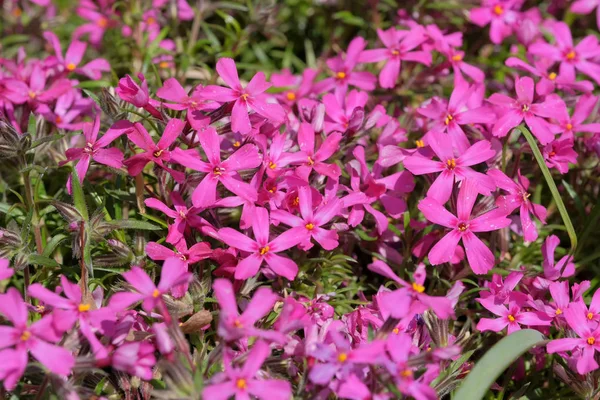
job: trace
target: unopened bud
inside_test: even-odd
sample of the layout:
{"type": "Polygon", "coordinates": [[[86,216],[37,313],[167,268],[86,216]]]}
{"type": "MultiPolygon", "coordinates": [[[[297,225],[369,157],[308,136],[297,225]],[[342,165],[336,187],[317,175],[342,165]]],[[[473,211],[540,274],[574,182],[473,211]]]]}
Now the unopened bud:
{"type": "Polygon", "coordinates": [[[183,333],[187,334],[199,332],[201,328],[211,323],[212,319],[212,316],[210,312],[206,310],[201,310],[193,315],[185,322],[181,325],[181,329],[183,333]]]}

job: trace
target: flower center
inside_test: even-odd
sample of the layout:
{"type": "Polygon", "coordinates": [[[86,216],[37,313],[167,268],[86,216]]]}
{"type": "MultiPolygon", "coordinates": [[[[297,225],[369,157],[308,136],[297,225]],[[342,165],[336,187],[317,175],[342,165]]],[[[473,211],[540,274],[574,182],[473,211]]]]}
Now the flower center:
{"type": "Polygon", "coordinates": [[[567,123],[569,124],[566,124],[566,129],[570,131],[571,130],[573,129],[573,125],[571,123],[567,123]]]}
{"type": "Polygon", "coordinates": [[[91,142],[87,142],[87,143],[84,149],[84,152],[91,154],[94,150],[94,146],[91,142]]]}
{"type": "Polygon", "coordinates": [[[463,57],[464,56],[460,54],[456,54],[452,56],[452,60],[458,62],[458,61],[462,61],[463,57]]]}
{"type": "Polygon", "coordinates": [[[233,147],[239,148],[241,146],[241,142],[240,141],[236,141],[233,143],[233,147]]]}
{"type": "Polygon", "coordinates": [[[566,59],[569,60],[574,60],[576,58],[576,54],[574,50],[571,50],[570,52],[566,54],[566,59]]]}
{"type": "Polygon", "coordinates": [[[30,92],[29,90],[28,95],[30,99],[35,99],[37,95],[35,92],[31,91],[30,92]]]}
{"type": "Polygon", "coordinates": [[[185,261],[189,260],[188,259],[188,257],[186,255],[182,254],[181,253],[180,260],[185,261]]]}
{"type": "Polygon", "coordinates": [[[555,151],[551,151],[548,155],[549,157],[553,157],[557,154],[556,153],[555,151]]]}
{"type": "Polygon", "coordinates": [[[242,390],[246,389],[247,385],[247,383],[245,379],[241,378],[236,380],[236,387],[241,390],[242,390]]]}
{"type": "Polygon", "coordinates": [[[162,153],[163,155],[164,150],[162,149],[158,150],[153,153],[153,156],[157,158],[161,157],[162,153]]]}
{"type": "Polygon", "coordinates": [[[286,97],[288,101],[294,101],[296,98],[296,94],[294,92],[290,91],[289,90],[286,94],[286,97]]]}
{"type": "Polygon", "coordinates": [[[178,215],[179,213],[179,215],[182,219],[186,219],[187,215],[184,210],[179,210],[178,215]]]}
{"type": "Polygon", "coordinates": [[[293,201],[292,200],[292,205],[294,206],[298,206],[299,204],[299,197],[295,197],[293,201]]]}
{"type": "Polygon", "coordinates": [[[248,97],[249,99],[249,94],[245,93],[241,95],[241,99],[245,101],[247,101],[248,97]]]}
{"type": "Polygon", "coordinates": [[[527,104],[523,104],[522,107],[522,111],[524,112],[528,112],[530,110],[530,106],[527,104]]]}
{"type": "Polygon", "coordinates": [[[418,148],[422,148],[426,145],[424,145],[424,141],[420,139],[419,139],[415,141],[415,143],[417,147],[418,148]]]}
{"type": "Polygon", "coordinates": [[[263,247],[259,250],[260,255],[264,255],[269,252],[270,248],[268,245],[263,247]]]}
{"type": "Polygon", "coordinates": [[[269,168],[273,170],[277,168],[277,166],[274,162],[270,161],[272,162],[269,162],[269,168]]]}
{"type": "Polygon", "coordinates": [[[340,363],[342,363],[346,361],[348,357],[349,356],[345,353],[340,353],[337,358],[340,363]]]}
{"type": "Polygon", "coordinates": [[[399,328],[395,328],[391,331],[395,334],[399,334],[399,328]]]}
{"type": "Polygon", "coordinates": [[[408,369],[401,370],[399,375],[404,378],[410,378],[414,375],[413,374],[412,370],[408,369]]]}
{"type": "Polygon", "coordinates": [[[55,123],[58,124],[62,123],[63,120],[62,119],[60,116],[56,116],[55,119],[55,123]]]}
{"type": "Polygon", "coordinates": [[[422,285],[415,282],[413,282],[412,285],[413,290],[414,290],[419,293],[423,293],[425,289],[426,288],[422,285]]]}
{"type": "Polygon", "coordinates": [[[393,49],[392,51],[391,49],[391,53],[394,57],[395,56],[401,55],[400,54],[399,50],[395,49],[393,49]]]}
{"type": "MultiPolygon", "coordinates": [[[[169,67],[169,62],[165,61],[161,61],[159,64],[159,68],[164,69],[170,68],[169,67]]],[[[197,105],[197,103],[195,102],[191,102],[196,104],[193,104],[192,107],[196,107],[197,105]]]]}
{"type": "Polygon", "coordinates": [[[499,16],[503,14],[504,12],[504,11],[503,7],[499,4],[498,4],[494,6],[493,10],[495,14],[499,16]]]}
{"type": "Polygon", "coordinates": [[[241,328],[243,325],[239,319],[236,319],[233,324],[236,328],[241,328]]]}
{"type": "Polygon", "coordinates": [[[524,202],[527,202],[529,197],[532,195],[526,192],[524,193],[523,193],[522,197],[524,202]]]}
{"type": "Polygon", "coordinates": [[[309,166],[315,165],[314,164],[314,160],[309,156],[308,158],[307,156],[307,161],[309,166]]]}
{"type": "Polygon", "coordinates": [[[71,63],[67,64],[66,68],[68,71],[72,71],[76,69],[76,65],[74,63],[71,63]]]}
{"type": "Polygon", "coordinates": [[[17,18],[21,16],[23,11],[22,10],[21,8],[17,7],[15,8],[14,8],[12,12],[13,16],[17,18]]]}
{"type": "Polygon", "coordinates": [[[26,341],[30,339],[31,337],[31,332],[27,331],[24,331],[20,337],[21,342],[22,341],[26,341]]]}
{"type": "Polygon", "coordinates": [[[595,343],[595,339],[594,337],[590,337],[587,339],[587,343],[590,345],[594,345],[595,343]]]}
{"type": "Polygon", "coordinates": [[[309,230],[313,230],[314,228],[314,224],[312,223],[307,223],[305,226],[305,228],[309,230]]]}
{"type": "Polygon", "coordinates": [[[508,317],[507,317],[510,322],[515,322],[515,317],[511,314],[512,315],[508,315],[508,317]]]}
{"type": "Polygon", "coordinates": [[[347,75],[346,74],[345,72],[341,71],[340,71],[336,73],[336,78],[340,80],[341,80],[345,79],[347,75]]]}
{"type": "Polygon", "coordinates": [[[593,319],[594,315],[592,312],[588,312],[587,317],[590,321],[591,320],[593,319]]]}
{"type": "Polygon", "coordinates": [[[563,313],[561,309],[559,308],[558,307],[555,311],[555,315],[561,315],[563,313]]]}
{"type": "Polygon", "coordinates": [[[267,189],[269,193],[274,194],[277,189],[277,187],[276,186],[272,186],[267,189]]]}
{"type": "Polygon", "coordinates": [[[456,166],[456,160],[453,158],[446,161],[446,162],[448,169],[453,170],[456,166]]]}
{"type": "Polygon", "coordinates": [[[151,25],[155,23],[156,22],[155,18],[150,16],[150,17],[147,18],[146,23],[149,25],[151,25]]]}
{"type": "Polygon", "coordinates": [[[103,17],[102,17],[97,21],[97,25],[102,28],[106,28],[108,24],[108,22],[107,18],[103,17]]]}
{"type": "Polygon", "coordinates": [[[85,312],[90,310],[91,306],[90,304],[80,304],[78,307],[79,312],[85,312]]]}
{"type": "Polygon", "coordinates": [[[225,171],[224,168],[220,167],[214,167],[213,172],[214,175],[219,176],[225,171]]]}
{"type": "Polygon", "coordinates": [[[556,79],[557,75],[555,72],[551,72],[548,76],[548,79],[552,80],[552,81],[556,79]]]}
{"type": "Polygon", "coordinates": [[[155,289],[152,294],[153,299],[154,298],[158,298],[160,295],[160,291],[157,289],[155,289]]]}
{"type": "Polygon", "coordinates": [[[445,125],[447,125],[453,120],[453,116],[449,114],[448,114],[445,119],[445,125]]]}
{"type": "Polygon", "coordinates": [[[469,226],[467,223],[462,222],[458,224],[458,230],[461,232],[463,232],[467,230],[469,226]]]}

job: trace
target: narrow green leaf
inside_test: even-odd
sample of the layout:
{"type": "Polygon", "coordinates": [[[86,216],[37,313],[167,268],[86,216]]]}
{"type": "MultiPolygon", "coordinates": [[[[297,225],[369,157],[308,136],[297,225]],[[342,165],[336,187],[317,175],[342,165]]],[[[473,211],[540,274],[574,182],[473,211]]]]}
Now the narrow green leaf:
{"type": "Polygon", "coordinates": [[[543,174],[554,199],[570,239],[571,245],[571,253],[572,255],[577,247],[577,236],[566,208],[556,185],[535,140],[530,131],[522,124],[517,127],[517,128],[525,137],[543,174]]]}
{"type": "Polygon", "coordinates": [[[49,267],[55,268],[59,268],[60,264],[55,261],[55,260],[45,256],[37,254],[30,254],[28,258],[28,262],[31,264],[49,267]]]}
{"type": "Polygon", "coordinates": [[[72,175],[71,183],[72,189],[72,194],[75,208],[78,210],[84,220],[87,221],[89,220],[89,216],[87,206],[85,200],[85,196],[76,170],[73,168],[72,175]]]}
{"type": "Polygon", "coordinates": [[[37,132],[36,123],[36,118],[34,114],[32,113],[31,112],[28,121],[28,132],[31,136],[32,137],[36,137],[36,130],[37,132]]]}
{"type": "Polygon", "coordinates": [[[128,220],[118,220],[106,221],[102,223],[106,225],[112,226],[116,229],[123,229],[146,230],[158,230],[163,229],[160,227],[145,221],[126,219],[128,220]]]}
{"type": "Polygon", "coordinates": [[[454,394],[453,398],[463,400],[478,400],[482,399],[496,380],[502,373],[507,368],[525,352],[531,348],[544,342],[544,336],[538,331],[530,329],[524,329],[516,332],[502,339],[489,350],[484,355],[475,365],[454,394]]]}
{"type": "Polygon", "coordinates": [[[54,236],[53,236],[49,242],[48,242],[44,248],[42,256],[46,257],[50,257],[58,245],[65,240],[68,239],[68,236],[64,234],[58,234],[54,236]]]}

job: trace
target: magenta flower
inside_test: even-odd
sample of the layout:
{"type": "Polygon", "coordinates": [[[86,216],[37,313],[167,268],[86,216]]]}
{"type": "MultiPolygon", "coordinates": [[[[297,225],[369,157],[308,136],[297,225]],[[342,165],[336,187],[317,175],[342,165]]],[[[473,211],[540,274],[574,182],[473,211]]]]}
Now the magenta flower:
{"type": "Polygon", "coordinates": [[[89,1],[81,2],[81,6],[77,8],[77,15],[85,20],[90,21],[76,28],[73,35],[75,39],[88,33],[90,42],[95,45],[99,45],[101,42],[107,29],[114,27],[117,22],[113,17],[117,18],[118,17],[113,10],[112,5],[112,0],[100,0],[96,2],[89,1]]]}
{"type": "Polygon", "coordinates": [[[61,285],[65,298],[37,283],[32,284],[28,289],[28,295],[41,301],[45,304],[53,307],[53,325],[58,332],[65,332],[71,329],[78,319],[81,323],[89,323],[96,328],[100,328],[103,321],[114,319],[114,312],[107,308],[96,309],[96,304],[92,304],[91,299],[84,299],[82,295],[81,289],[78,284],[72,283],[63,275],[61,275],[61,285]]]}
{"type": "Polygon", "coordinates": [[[181,241],[187,229],[194,227],[200,228],[199,227],[207,223],[207,222],[197,214],[202,210],[195,207],[188,208],[180,194],[177,192],[171,192],[171,199],[173,203],[173,210],[159,200],[154,198],[146,199],[144,203],[149,207],[160,211],[174,220],[169,226],[166,241],[171,244],[176,244],[181,241]]]}
{"type": "Polygon", "coordinates": [[[201,96],[202,86],[197,86],[191,94],[189,95],[175,78],[169,78],[163,83],[163,87],[157,90],[157,97],[173,102],[171,103],[162,103],[166,107],[175,110],[187,110],[187,119],[193,129],[199,130],[210,122],[210,118],[202,114],[202,111],[215,109],[213,105],[206,102],[201,96]]]}
{"type": "Polygon", "coordinates": [[[562,113],[554,117],[560,126],[560,129],[563,133],[560,139],[573,139],[578,132],[587,132],[596,134],[600,132],[600,123],[593,123],[585,124],[583,123],[592,113],[598,101],[598,97],[587,94],[580,97],[577,102],[574,109],[573,115],[569,116],[568,110],[566,105],[562,99],[560,100],[562,103],[562,113]]]}
{"type": "Polygon", "coordinates": [[[187,270],[187,265],[179,258],[173,257],[166,260],[163,265],[161,272],[161,277],[158,286],[154,284],[151,278],[139,267],[135,266],[129,271],[122,274],[123,278],[138,292],[119,292],[114,294],[110,299],[109,306],[116,311],[121,311],[127,308],[134,303],[142,301],[142,308],[147,312],[151,312],[162,302],[162,296],[171,290],[174,286],[188,282],[192,276],[187,270]]]}
{"type": "Polygon", "coordinates": [[[520,18],[520,13],[517,9],[522,3],[517,0],[509,0],[505,1],[497,0],[482,0],[482,7],[470,10],[469,15],[470,21],[482,28],[490,23],[490,39],[495,44],[500,44],[504,39],[512,34],[514,27],[520,18]]]}
{"type": "Polygon", "coordinates": [[[305,162],[307,157],[302,151],[288,152],[284,151],[285,148],[290,146],[289,145],[286,134],[277,134],[273,136],[270,146],[264,144],[265,149],[263,151],[266,155],[263,160],[263,169],[270,178],[274,178],[282,174],[287,166],[292,163],[296,164],[305,162]]]}
{"type": "Polygon", "coordinates": [[[228,280],[224,279],[216,279],[213,285],[214,293],[220,307],[220,312],[219,323],[217,331],[218,335],[227,341],[232,341],[253,336],[258,336],[270,339],[281,339],[280,334],[273,335],[273,332],[263,331],[254,327],[255,323],[272,311],[278,296],[266,287],[259,288],[255,293],[251,301],[249,302],[241,315],[239,314],[232,283],[228,280]]]}
{"type": "Polygon", "coordinates": [[[309,180],[310,173],[314,169],[318,174],[327,176],[337,181],[341,173],[339,166],[335,164],[329,164],[325,163],[339,148],[339,143],[341,140],[341,134],[337,132],[332,133],[325,138],[321,143],[320,147],[315,151],[316,140],[314,128],[308,122],[302,122],[298,132],[298,143],[301,151],[304,157],[304,163],[296,168],[296,174],[305,181],[309,180]]]}
{"type": "Polygon", "coordinates": [[[338,100],[342,99],[346,96],[347,88],[351,85],[367,91],[375,89],[376,77],[369,72],[354,71],[355,67],[360,61],[360,56],[366,46],[366,41],[361,37],[356,37],[350,42],[345,56],[338,56],[327,60],[326,62],[333,76],[325,79],[317,83],[314,88],[314,93],[320,93],[327,92],[334,88],[335,95],[338,100]]]}
{"type": "Polygon", "coordinates": [[[54,80],[50,86],[46,90],[47,80],[47,74],[39,63],[35,63],[32,68],[28,84],[20,80],[11,78],[4,80],[5,90],[2,95],[15,104],[21,104],[28,103],[34,109],[41,104],[46,104],[50,103],[59,97],[72,89],[73,85],[70,80],[61,78],[54,80]]]}
{"type": "Polygon", "coordinates": [[[43,35],[46,40],[52,45],[58,62],[62,70],[68,73],[73,72],[81,74],[86,76],[93,80],[99,80],[103,72],[107,72],[111,70],[110,65],[106,59],[102,58],[98,58],[80,67],[80,65],[87,48],[87,44],[78,40],[73,39],[63,58],[62,48],[59,39],[53,32],[47,31],[43,35]]]}
{"type": "Polygon", "coordinates": [[[271,216],[272,220],[278,221],[293,228],[289,231],[294,231],[300,238],[301,248],[306,251],[312,247],[311,238],[313,238],[326,250],[334,250],[338,245],[338,235],[336,231],[323,229],[322,226],[326,224],[340,212],[341,204],[341,200],[335,199],[323,204],[315,210],[313,210],[313,195],[311,186],[303,186],[298,189],[299,206],[301,217],[299,217],[281,209],[272,211],[271,216]]]}
{"type": "Polygon", "coordinates": [[[377,33],[379,38],[384,45],[386,49],[376,49],[363,51],[358,58],[358,62],[372,62],[387,61],[381,71],[379,77],[379,83],[384,88],[393,88],[396,84],[400,72],[402,60],[418,62],[429,66],[432,60],[430,51],[412,51],[427,39],[423,28],[418,26],[409,31],[397,30],[393,27],[386,30],[377,29],[377,33]]]}
{"type": "Polygon", "coordinates": [[[178,163],[194,170],[207,173],[192,194],[192,200],[195,207],[204,208],[213,206],[216,201],[216,193],[217,185],[220,181],[227,189],[244,199],[251,201],[257,201],[257,193],[255,188],[242,180],[238,172],[258,167],[261,163],[262,159],[256,146],[252,144],[246,144],[233,153],[227,160],[221,162],[220,149],[220,139],[215,129],[210,126],[198,132],[198,138],[207,158],[207,162],[201,161],[195,149],[183,150],[178,148],[173,151],[173,160],[178,163]]]}
{"type": "Polygon", "coordinates": [[[556,40],[555,46],[540,41],[533,44],[528,48],[528,52],[537,56],[548,58],[555,61],[560,62],[560,75],[567,79],[572,80],[576,80],[576,70],[592,78],[598,84],[600,84],[600,65],[593,61],[600,53],[600,46],[596,37],[592,35],[587,36],[574,46],[570,28],[565,22],[556,22],[550,26],[556,40]]]}
{"type": "Polygon", "coordinates": [[[511,129],[516,127],[523,121],[525,121],[533,133],[543,145],[550,142],[554,139],[554,135],[551,131],[548,124],[543,118],[553,118],[560,114],[561,106],[557,96],[548,96],[544,102],[540,103],[533,103],[534,97],[534,82],[529,76],[515,79],[515,85],[517,96],[516,100],[502,94],[496,93],[491,96],[487,101],[502,108],[503,113],[493,127],[492,132],[494,136],[503,137],[507,135],[511,129]]]}
{"type": "Polygon", "coordinates": [[[122,371],[145,380],[151,380],[153,376],[153,368],[156,363],[156,358],[154,354],[156,350],[154,346],[147,341],[136,341],[125,343],[116,348],[111,358],[111,366],[117,370],[122,371]]]}
{"type": "Polygon", "coordinates": [[[541,250],[542,251],[543,261],[542,265],[544,272],[544,277],[550,281],[554,281],[563,278],[567,278],[571,276],[575,273],[575,266],[572,255],[564,255],[556,264],[555,261],[554,254],[556,249],[560,243],[560,239],[555,235],[550,235],[545,240],[541,250]]]}
{"type": "Polygon", "coordinates": [[[0,312],[14,326],[0,326],[0,359],[2,363],[0,367],[0,379],[8,391],[15,388],[18,381],[22,376],[28,363],[28,352],[51,372],[65,376],[70,374],[75,362],[75,358],[68,350],[52,343],[57,343],[60,339],[53,327],[53,316],[49,315],[30,325],[27,324],[28,315],[27,307],[17,289],[9,288],[6,294],[0,295],[0,312]]]}
{"type": "Polygon", "coordinates": [[[450,198],[455,182],[462,181],[467,178],[477,182],[479,192],[488,196],[496,187],[491,178],[484,174],[474,171],[471,166],[487,161],[495,155],[495,151],[491,147],[490,142],[484,140],[476,142],[456,158],[451,147],[446,145],[446,135],[435,132],[430,132],[429,143],[433,151],[440,161],[434,161],[417,154],[405,157],[403,164],[412,174],[419,175],[441,172],[430,187],[427,193],[428,197],[434,199],[443,204],[450,198]]]}
{"type": "Polygon", "coordinates": [[[462,240],[470,267],[477,274],[484,274],[494,266],[494,256],[491,251],[474,233],[494,231],[508,226],[511,222],[500,209],[496,209],[474,218],[470,216],[477,197],[477,182],[467,179],[462,182],[457,201],[457,216],[452,215],[442,204],[433,198],[427,197],[420,202],[418,207],[424,215],[427,220],[445,227],[451,229],[430,251],[428,255],[431,264],[436,265],[450,261],[460,240],[462,240]]]}
{"type": "Polygon", "coordinates": [[[521,325],[530,326],[547,326],[551,325],[552,319],[547,317],[544,313],[536,311],[532,312],[520,311],[524,304],[517,300],[509,301],[508,307],[502,304],[495,304],[493,298],[489,297],[485,299],[476,299],[480,304],[489,311],[499,317],[495,319],[485,318],[481,318],[478,323],[476,329],[482,332],[487,331],[499,332],[508,326],[507,333],[510,334],[521,329],[521,325]]]}
{"type": "Polygon", "coordinates": [[[461,126],[461,125],[480,124],[485,124],[492,123],[496,118],[488,107],[483,106],[471,109],[468,108],[467,104],[473,95],[476,86],[470,86],[466,81],[462,80],[457,82],[451,95],[447,106],[441,102],[434,99],[428,106],[416,110],[420,114],[435,121],[429,130],[442,133],[447,132],[452,140],[453,145],[460,153],[464,152],[470,147],[470,143],[461,126]]]}
{"type": "Polygon", "coordinates": [[[596,351],[600,351],[600,327],[595,323],[592,325],[586,317],[585,309],[585,305],[581,303],[571,303],[568,308],[564,312],[564,316],[569,326],[579,337],[577,338],[564,338],[553,340],[547,344],[547,349],[548,353],[562,353],[568,351],[581,350],[580,354],[577,358],[577,372],[583,375],[599,368],[595,358],[596,351]]]}
{"type": "Polygon", "coordinates": [[[538,204],[534,204],[529,200],[530,194],[528,191],[530,185],[529,180],[518,171],[518,183],[515,182],[499,170],[495,169],[488,171],[488,175],[493,179],[496,186],[508,192],[509,194],[499,196],[496,201],[496,205],[507,215],[511,214],[516,208],[520,208],[520,217],[524,240],[528,242],[536,241],[538,233],[535,223],[531,220],[531,213],[545,225],[547,212],[546,208],[538,204]]]}
{"type": "Polygon", "coordinates": [[[120,98],[126,102],[131,104],[136,107],[143,108],[156,118],[162,120],[162,114],[156,109],[157,101],[149,98],[148,85],[144,75],[140,72],[138,76],[141,86],[139,85],[128,75],[120,79],[118,85],[115,89],[115,91],[120,98]]]}
{"type": "Polygon", "coordinates": [[[297,264],[291,259],[277,255],[276,253],[284,251],[299,244],[305,238],[301,236],[293,229],[284,232],[274,239],[269,240],[270,222],[269,214],[266,209],[258,207],[254,209],[254,215],[252,219],[252,229],[254,234],[255,240],[251,239],[247,236],[231,228],[223,228],[218,231],[219,238],[226,244],[231,247],[241,250],[250,254],[237,264],[235,275],[235,279],[247,279],[256,275],[261,265],[266,262],[270,269],[277,274],[286,278],[292,280],[296,277],[298,270],[297,264]]]}
{"type": "Polygon", "coordinates": [[[551,142],[545,145],[542,150],[543,155],[546,163],[549,168],[554,168],[558,169],[560,173],[564,174],[568,172],[570,163],[575,164],[577,163],[577,152],[573,149],[574,145],[574,140],[568,137],[565,137],[551,142]]]}
{"type": "Polygon", "coordinates": [[[181,182],[184,178],[184,174],[178,171],[175,171],[164,164],[171,161],[175,153],[170,153],[169,148],[180,135],[186,123],[178,119],[171,119],[167,124],[161,138],[155,143],[145,127],[139,122],[135,123],[133,129],[128,132],[128,139],[145,152],[138,153],[127,159],[124,163],[127,167],[130,175],[135,176],[139,175],[149,162],[153,162],[158,166],[166,170],[176,181],[181,182]]]}
{"type": "Polygon", "coordinates": [[[318,74],[316,69],[307,68],[302,72],[302,76],[295,76],[287,69],[283,69],[281,73],[273,73],[270,78],[271,82],[275,88],[285,88],[286,90],[279,94],[275,94],[275,96],[279,102],[289,107],[291,107],[299,101],[305,98],[313,91],[314,81],[318,74]]]}
{"type": "Polygon", "coordinates": [[[251,132],[252,127],[248,113],[248,109],[273,122],[279,124],[283,122],[286,114],[283,108],[279,104],[267,102],[264,93],[271,85],[267,83],[263,72],[258,72],[244,88],[240,82],[237,69],[234,60],[229,58],[221,58],[217,63],[216,68],[217,72],[230,88],[212,85],[206,86],[201,93],[201,97],[208,100],[212,100],[221,103],[234,102],[231,114],[231,124],[233,132],[238,132],[243,134],[247,134],[251,132]]]}
{"type": "Polygon", "coordinates": [[[7,259],[0,258],[0,281],[9,279],[10,278],[14,275],[15,270],[10,268],[10,261],[7,259]]]}
{"type": "Polygon", "coordinates": [[[324,123],[324,131],[328,136],[333,132],[337,132],[344,133],[348,132],[352,133],[357,131],[364,119],[364,108],[368,100],[368,93],[359,91],[351,90],[346,97],[339,98],[332,94],[327,94],[323,97],[322,102],[325,107],[326,117],[324,123]]]}
{"type": "Polygon", "coordinates": [[[257,379],[261,366],[270,354],[270,350],[269,345],[259,340],[248,353],[246,361],[242,368],[234,367],[231,362],[224,362],[225,368],[225,372],[217,375],[212,379],[216,382],[205,387],[202,394],[204,399],[225,400],[233,397],[237,400],[247,400],[252,396],[262,400],[287,400],[292,397],[292,392],[290,383],[283,380],[269,379],[257,379]]]}
{"type": "MultiPolygon", "coordinates": [[[[83,123],[83,134],[86,143],[84,148],[71,148],[66,151],[66,160],[61,162],[59,165],[63,165],[68,162],[74,161],[78,161],[75,167],[79,181],[83,183],[91,161],[93,160],[100,164],[106,165],[113,168],[118,169],[123,166],[123,153],[117,147],[105,148],[119,137],[132,131],[133,127],[131,123],[127,121],[119,121],[112,125],[99,140],[98,135],[100,128],[100,114],[96,114],[93,124],[89,122],[83,123]]],[[[69,177],[68,186],[70,188],[71,181],[69,177]]]]}
{"type": "Polygon", "coordinates": [[[480,297],[484,299],[491,298],[493,299],[494,304],[506,304],[509,300],[515,288],[525,275],[521,272],[511,271],[504,281],[500,274],[494,274],[488,287],[489,291],[484,291],[480,292],[480,297]]]}

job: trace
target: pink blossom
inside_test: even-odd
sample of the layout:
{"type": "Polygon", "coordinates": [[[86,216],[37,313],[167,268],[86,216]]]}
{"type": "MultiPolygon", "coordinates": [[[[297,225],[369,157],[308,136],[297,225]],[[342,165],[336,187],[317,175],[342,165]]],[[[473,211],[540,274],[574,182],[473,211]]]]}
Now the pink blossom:
{"type": "Polygon", "coordinates": [[[518,0],[509,0],[505,1],[493,0],[482,0],[482,8],[474,8],[469,13],[470,20],[475,24],[481,27],[490,24],[490,38],[493,44],[500,44],[504,39],[512,34],[514,26],[520,17],[519,9],[521,2],[518,0]]]}
{"type": "Polygon", "coordinates": [[[209,104],[201,98],[202,86],[197,86],[189,96],[179,82],[174,78],[169,78],[163,83],[163,87],[157,90],[157,96],[173,103],[162,103],[166,107],[175,110],[186,110],[187,119],[193,129],[198,130],[208,125],[210,118],[202,114],[202,111],[211,111],[215,109],[214,105],[209,104]]]}
{"type": "Polygon", "coordinates": [[[588,94],[580,97],[576,103],[572,117],[569,114],[566,105],[562,99],[560,100],[563,105],[561,114],[556,116],[555,117],[560,127],[560,131],[563,132],[561,139],[570,138],[568,139],[573,139],[577,133],[583,132],[596,133],[594,134],[600,133],[600,123],[592,123],[584,124],[583,122],[588,118],[589,118],[598,101],[598,97],[588,94]]]}
{"type": "Polygon", "coordinates": [[[314,81],[318,74],[317,69],[305,68],[301,76],[292,75],[290,71],[287,69],[282,70],[281,73],[273,73],[270,78],[271,82],[275,88],[286,88],[286,90],[279,94],[275,95],[279,102],[289,107],[297,103],[301,100],[309,96],[313,89],[314,81]]]}
{"type": "Polygon", "coordinates": [[[337,180],[341,173],[339,166],[335,164],[330,164],[324,163],[338,150],[342,135],[337,131],[327,136],[321,143],[318,149],[315,152],[316,142],[315,131],[310,124],[303,122],[300,126],[298,133],[298,143],[301,151],[304,157],[304,163],[296,168],[296,174],[304,180],[308,181],[310,174],[313,170],[320,174],[331,178],[337,180]]]}
{"type": "Polygon", "coordinates": [[[155,117],[155,118],[162,119],[161,113],[157,110],[155,106],[157,102],[149,97],[147,81],[142,73],[139,73],[138,76],[141,86],[139,85],[132,79],[130,75],[127,75],[119,80],[119,83],[115,90],[118,96],[123,100],[137,107],[143,108],[155,117]]]}
{"type": "Polygon", "coordinates": [[[467,179],[462,182],[457,201],[457,216],[452,215],[442,204],[433,198],[427,197],[420,202],[418,207],[427,219],[432,222],[451,229],[430,251],[428,256],[431,264],[436,265],[450,261],[458,242],[462,239],[470,266],[475,274],[484,274],[494,266],[494,256],[491,251],[474,233],[493,231],[509,226],[510,221],[500,209],[496,209],[474,218],[470,216],[477,197],[477,183],[473,180],[467,179]]]}
{"type": "Polygon", "coordinates": [[[53,81],[50,86],[46,89],[48,79],[47,72],[43,70],[41,64],[37,63],[32,68],[29,80],[29,84],[17,79],[6,79],[4,83],[6,90],[3,95],[11,102],[15,104],[22,104],[27,103],[34,109],[41,104],[48,104],[67,92],[72,89],[73,84],[68,79],[60,78],[53,81]]]}
{"type": "Polygon", "coordinates": [[[62,71],[68,73],[75,72],[86,76],[93,80],[99,80],[104,72],[108,72],[111,70],[110,65],[106,59],[102,58],[95,59],[84,65],[80,65],[87,48],[87,44],[76,39],[72,40],[63,58],[62,48],[58,37],[52,32],[48,31],[44,33],[44,38],[52,45],[58,62],[62,71]]]}
{"type": "Polygon", "coordinates": [[[228,246],[233,247],[250,254],[237,264],[235,275],[235,279],[247,279],[256,275],[261,265],[266,262],[270,269],[277,274],[286,278],[292,281],[296,276],[298,271],[298,267],[294,260],[275,254],[284,251],[299,244],[304,238],[293,229],[285,231],[277,237],[271,240],[269,239],[270,223],[270,219],[268,211],[263,208],[258,207],[254,209],[254,215],[252,219],[252,229],[254,234],[255,240],[251,239],[247,236],[231,228],[223,228],[218,231],[219,238],[228,246]]]}
{"type": "Polygon", "coordinates": [[[221,58],[217,63],[216,70],[219,75],[230,88],[212,85],[206,86],[201,92],[202,98],[215,101],[220,103],[233,102],[233,107],[231,113],[231,126],[233,131],[245,134],[249,134],[252,128],[248,113],[248,108],[261,116],[272,121],[277,124],[282,123],[285,118],[285,112],[279,104],[267,102],[263,94],[271,85],[266,82],[264,73],[260,72],[256,74],[244,88],[240,82],[235,62],[229,58],[221,58]]]}
{"type": "Polygon", "coordinates": [[[542,152],[546,163],[549,168],[554,168],[558,169],[560,173],[564,174],[568,172],[570,163],[575,164],[577,163],[577,153],[573,148],[574,144],[574,140],[567,137],[550,142],[543,147],[542,152]]]}
{"type": "Polygon", "coordinates": [[[428,197],[444,203],[450,198],[455,182],[462,181],[467,178],[477,182],[479,192],[488,196],[495,187],[491,177],[475,171],[470,167],[488,160],[494,156],[495,152],[491,147],[490,142],[483,140],[475,143],[457,157],[450,146],[445,145],[446,135],[432,131],[429,136],[429,144],[440,161],[435,161],[416,154],[405,158],[403,162],[405,168],[415,175],[422,175],[437,172],[441,172],[430,187],[427,193],[428,197]]]}
{"type": "Polygon", "coordinates": [[[329,135],[333,132],[348,133],[355,133],[363,122],[364,114],[364,108],[368,100],[368,93],[352,90],[345,97],[339,98],[332,94],[326,94],[322,100],[325,106],[326,116],[324,124],[324,132],[329,135]]]}
{"type": "Polygon", "coordinates": [[[190,207],[188,208],[180,194],[177,192],[171,192],[171,198],[173,205],[173,209],[170,208],[158,199],[151,198],[144,201],[145,205],[151,208],[156,209],[162,212],[167,216],[175,220],[169,225],[168,232],[166,239],[167,242],[173,244],[180,242],[187,230],[193,227],[199,228],[208,223],[198,215],[202,210],[196,207],[190,207]]]}
{"type": "Polygon", "coordinates": [[[514,332],[521,329],[521,325],[530,326],[549,326],[552,322],[544,313],[538,312],[533,312],[521,311],[523,304],[518,300],[509,301],[508,306],[500,304],[495,304],[493,298],[488,298],[484,299],[477,299],[481,305],[500,318],[495,319],[485,318],[481,318],[478,323],[476,328],[480,331],[490,331],[499,332],[508,327],[507,331],[509,335],[514,332]]]}
{"type": "Polygon", "coordinates": [[[15,271],[13,271],[15,270],[10,268],[10,262],[8,259],[0,258],[0,281],[9,279],[13,276],[15,271]]]}

